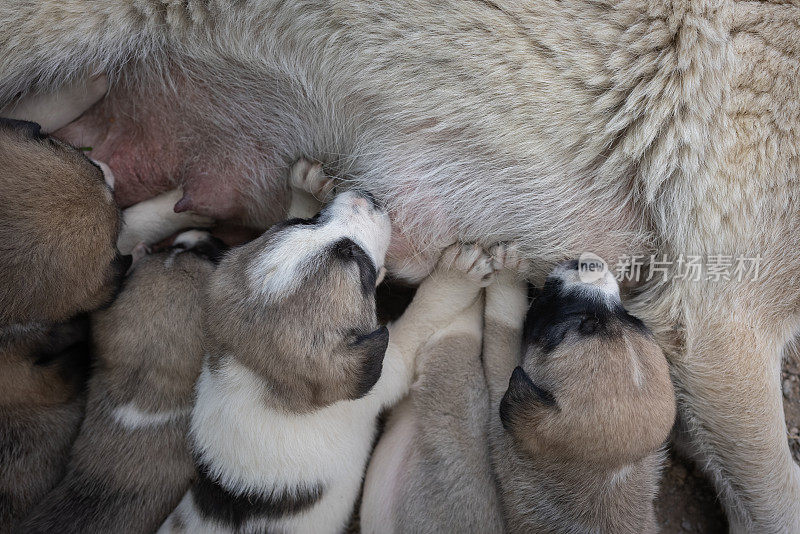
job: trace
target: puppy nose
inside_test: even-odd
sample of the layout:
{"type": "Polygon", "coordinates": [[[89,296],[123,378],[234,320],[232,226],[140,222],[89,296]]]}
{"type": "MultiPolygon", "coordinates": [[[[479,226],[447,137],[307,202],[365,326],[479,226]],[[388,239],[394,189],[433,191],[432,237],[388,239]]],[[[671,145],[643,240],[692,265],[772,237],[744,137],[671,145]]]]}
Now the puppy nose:
{"type": "Polygon", "coordinates": [[[383,207],[371,193],[367,191],[357,190],[353,190],[353,199],[352,201],[355,206],[380,211],[384,209],[383,207]]]}
{"type": "Polygon", "coordinates": [[[568,261],[557,265],[549,277],[561,280],[565,291],[579,291],[587,296],[600,297],[616,302],[620,301],[618,281],[602,259],[592,255],[592,257],[568,261]]]}

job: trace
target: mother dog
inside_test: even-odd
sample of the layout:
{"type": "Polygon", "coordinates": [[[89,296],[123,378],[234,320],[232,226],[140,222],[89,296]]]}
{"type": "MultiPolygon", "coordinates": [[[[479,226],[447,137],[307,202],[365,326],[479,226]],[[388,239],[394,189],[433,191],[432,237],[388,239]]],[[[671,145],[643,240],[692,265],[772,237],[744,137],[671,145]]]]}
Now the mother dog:
{"type": "Polygon", "coordinates": [[[779,384],[782,349],[800,327],[800,198],[800,5],[726,1],[595,0],[574,2],[494,0],[418,2],[411,0],[302,1],[6,0],[0,6],[0,103],[12,115],[29,97],[66,87],[96,90],[98,73],[107,75],[110,91],[80,119],[58,133],[75,144],[93,146],[92,157],[109,163],[116,174],[118,199],[124,206],[181,184],[186,194],[175,207],[260,228],[278,218],[287,201],[286,168],[301,155],[322,161],[328,171],[371,191],[390,206],[395,236],[387,261],[396,273],[414,279],[429,271],[438,250],[455,239],[487,244],[513,239],[543,274],[559,260],[590,250],[613,262],[622,254],[669,259],[665,274],[639,284],[631,308],[654,328],[672,363],[687,448],[712,477],[735,531],[800,532],[800,470],[789,454],[779,384]],[[681,256],[761,258],[758,277],[680,276],[681,256]]]}

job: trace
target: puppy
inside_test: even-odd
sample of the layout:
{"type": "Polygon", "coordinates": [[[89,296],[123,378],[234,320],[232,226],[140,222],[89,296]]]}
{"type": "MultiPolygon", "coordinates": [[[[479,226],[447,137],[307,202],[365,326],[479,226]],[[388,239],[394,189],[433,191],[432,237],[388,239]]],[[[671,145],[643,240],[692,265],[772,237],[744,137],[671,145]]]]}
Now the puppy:
{"type": "Polygon", "coordinates": [[[91,311],[110,301],[129,263],[119,255],[115,245],[120,229],[120,214],[101,168],[73,147],[40,133],[38,124],[0,119],[0,248],[0,326],[38,322],[56,322],[66,320],[81,312],[91,311]]]}
{"type": "Polygon", "coordinates": [[[83,414],[84,388],[89,355],[88,322],[85,318],[72,321],[75,315],[109,304],[130,264],[130,257],[121,255],[115,243],[129,243],[134,237],[156,241],[188,224],[207,223],[190,213],[174,214],[171,203],[166,207],[160,197],[130,208],[121,215],[112,198],[113,176],[106,165],[90,160],[81,152],[42,133],[39,124],[0,119],[0,247],[4,252],[0,258],[0,372],[5,387],[0,390],[0,489],[0,532],[18,519],[63,476],[69,446],[76,435],[83,414]]]}
{"type": "Polygon", "coordinates": [[[583,532],[636,533],[656,531],[653,507],[662,456],[659,450],[666,439],[675,417],[675,399],[664,355],[645,326],[621,306],[617,282],[609,272],[591,282],[581,282],[576,262],[559,265],[548,277],[541,294],[534,301],[522,325],[526,306],[526,286],[507,272],[499,274],[496,284],[488,288],[485,317],[484,362],[490,394],[489,442],[492,461],[498,483],[508,532],[583,532]],[[523,350],[519,360],[520,333],[523,350]]]}
{"type": "MultiPolygon", "coordinates": [[[[383,407],[394,403],[406,392],[414,371],[414,356],[419,345],[453,314],[443,313],[430,303],[440,297],[436,286],[420,289],[409,309],[413,311],[388,328],[377,324],[375,312],[375,284],[390,239],[389,216],[367,195],[350,191],[338,195],[318,216],[310,219],[293,219],[272,228],[259,239],[232,251],[220,264],[209,285],[205,311],[209,352],[197,385],[190,436],[199,478],[163,526],[161,532],[342,532],[354,508],[375,430],[377,415],[383,407]]],[[[309,191],[322,172],[313,167],[303,174],[309,191]]]]}
{"type": "Polygon", "coordinates": [[[58,481],[63,474],[69,447],[76,435],[83,411],[83,393],[89,356],[88,319],[74,317],[111,301],[130,260],[119,254],[115,246],[120,226],[120,216],[101,168],[72,147],[41,134],[37,124],[0,119],[0,250],[0,396],[0,532],[4,532],[58,481]]]}
{"type": "Polygon", "coordinates": [[[32,511],[16,530],[20,532],[153,532],[175,506],[193,478],[193,467],[185,439],[191,405],[192,389],[202,363],[201,289],[222,251],[220,243],[204,232],[190,231],[177,237],[172,248],[166,252],[145,256],[135,263],[118,298],[110,308],[93,313],[92,326],[96,360],[89,384],[86,415],[74,445],[66,476],[32,511]]]}
{"type": "MultiPolygon", "coordinates": [[[[425,284],[441,284],[442,298],[435,304],[442,315],[461,302],[471,302],[449,323],[444,325],[420,347],[417,357],[417,377],[406,399],[393,409],[368,466],[360,511],[361,531],[365,533],[408,532],[420,533],[447,532],[503,532],[503,519],[490,463],[487,438],[489,416],[488,395],[481,358],[484,305],[482,288],[489,280],[470,278],[469,273],[450,270],[441,261],[439,267],[425,284]]],[[[503,260],[511,255],[505,253],[507,246],[499,245],[492,250],[492,256],[503,260]]],[[[493,259],[492,270],[504,268],[504,262],[493,259]]]]}
{"type": "Polygon", "coordinates": [[[83,415],[84,398],[83,391],[89,360],[88,318],[84,316],[74,320],[53,325],[35,324],[13,331],[6,329],[0,334],[0,532],[5,533],[63,476],[66,459],[83,415]]]}

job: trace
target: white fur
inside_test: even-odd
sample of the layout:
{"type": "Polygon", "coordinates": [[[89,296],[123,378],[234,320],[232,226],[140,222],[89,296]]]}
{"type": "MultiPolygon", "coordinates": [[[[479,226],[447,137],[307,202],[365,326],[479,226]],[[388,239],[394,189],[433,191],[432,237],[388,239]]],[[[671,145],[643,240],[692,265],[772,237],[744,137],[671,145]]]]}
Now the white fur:
{"type": "Polygon", "coordinates": [[[396,522],[393,503],[397,502],[401,483],[402,471],[405,467],[406,453],[414,444],[416,424],[410,400],[407,398],[391,410],[391,425],[386,428],[371,457],[365,482],[360,511],[360,521],[361,531],[365,534],[387,533],[393,531],[396,522]]]}
{"type": "Polygon", "coordinates": [[[195,246],[200,242],[208,239],[210,235],[208,231],[196,230],[192,229],[182,233],[175,237],[173,241],[173,246],[182,245],[186,248],[191,248],[195,246]]]}
{"type": "Polygon", "coordinates": [[[102,74],[91,78],[78,80],[52,92],[46,92],[30,95],[13,102],[0,109],[0,116],[8,118],[37,122],[44,133],[50,133],[68,124],[78,117],[88,108],[103,97],[108,88],[108,81],[106,75],[102,74]]]}
{"type": "Polygon", "coordinates": [[[620,302],[619,286],[614,276],[610,270],[606,270],[603,275],[590,281],[585,281],[581,280],[578,270],[571,268],[567,265],[562,264],[556,267],[553,271],[551,276],[561,279],[563,282],[562,292],[579,291],[597,298],[598,297],[611,304],[620,302]]]}
{"type": "MultiPolygon", "coordinates": [[[[265,384],[250,371],[232,359],[227,359],[216,372],[211,372],[205,365],[197,384],[197,396],[191,423],[191,431],[196,453],[222,485],[235,491],[268,494],[323,485],[323,498],[308,510],[283,521],[294,532],[339,532],[343,527],[355,502],[375,429],[375,419],[382,406],[373,392],[358,400],[340,402],[306,415],[291,414],[267,407],[261,400],[265,384]]],[[[273,529],[280,523],[272,521],[273,529]]],[[[380,380],[373,391],[381,387],[380,380]]]]}
{"type": "Polygon", "coordinates": [[[255,296],[269,300],[285,296],[293,291],[304,279],[303,270],[319,256],[319,251],[343,238],[349,238],[362,247],[372,260],[377,271],[382,267],[388,246],[391,233],[391,227],[388,215],[382,210],[375,210],[369,201],[355,192],[350,191],[338,195],[327,209],[330,217],[324,225],[307,226],[297,225],[283,235],[280,243],[276,248],[271,249],[255,262],[247,273],[255,296]]]}
{"type": "Polygon", "coordinates": [[[104,179],[110,190],[113,190],[115,185],[115,177],[113,172],[107,164],[101,161],[96,160],[92,159],[93,162],[98,165],[103,173],[104,179]]]}
{"type": "Polygon", "coordinates": [[[195,227],[205,227],[213,225],[213,220],[190,212],[175,213],[174,206],[183,195],[181,188],[176,188],[153,198],[134,205],[123,211],[123,224],[117,245],[122,254],[130,254],[136,245],[140,243],[153,244],[184,228],[195,227]]]}
{"type": "Polygon", "coordinates": [[[186,416],[190,413],[190,408],[157,412],[147,412],[140,409],[135,403],[132,402],[115,408],[111,415],[117,423],[128,430],[135,430],[143,428],[150,428],[164,425],[186,416]]]}

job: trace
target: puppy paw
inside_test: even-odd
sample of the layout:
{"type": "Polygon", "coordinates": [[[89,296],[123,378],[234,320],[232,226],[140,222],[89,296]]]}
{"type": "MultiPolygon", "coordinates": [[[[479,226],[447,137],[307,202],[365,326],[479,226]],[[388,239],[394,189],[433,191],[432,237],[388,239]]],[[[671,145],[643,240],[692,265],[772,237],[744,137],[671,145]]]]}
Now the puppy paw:
{"type": "Polygon", "coordinates": [[[523,257],[516,244],[512,243],[499,243],[492,246],[488,251],[492,261],[492,268],[495,272],[502,271],[509,271],[521,275],[527,273],[530,268],[530,263],[527,259],[523,257]]]}
{"type": "Polygon", "coordinates": [[[290,174],[290,185],[294,189],[311,194],[318,201],[323,202],[328,198],[335,185],[335,181],[324,174],[321,163],[314,163],[304,158],[300,158],[292,167],[290,174]]]}
{"type": "Polygon", "coordinates": [[[463,273],[466,277],[482,286],[488,285],[491,281],[494,270],[492,266],[492,259],[490,255],[480,247],[474,244],[457,243],[447,248],[442,254],[439,263],[439,269],[444,269],[463,273]]]}

